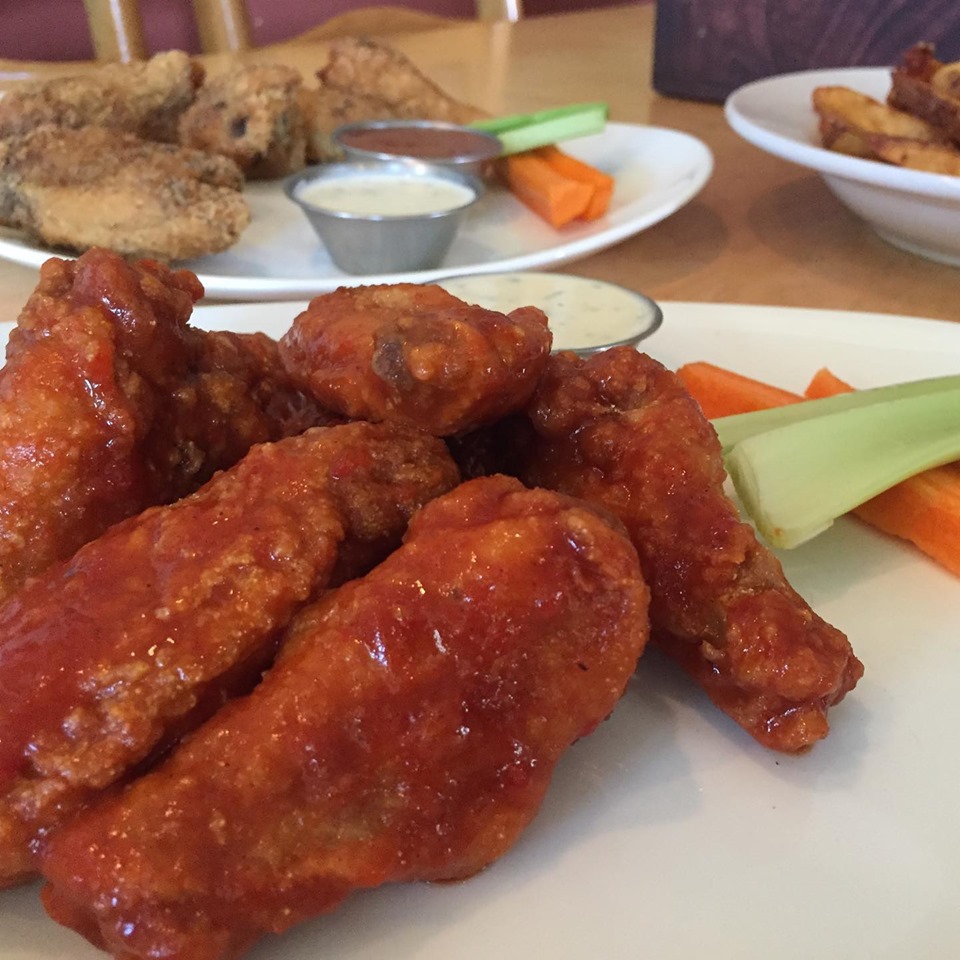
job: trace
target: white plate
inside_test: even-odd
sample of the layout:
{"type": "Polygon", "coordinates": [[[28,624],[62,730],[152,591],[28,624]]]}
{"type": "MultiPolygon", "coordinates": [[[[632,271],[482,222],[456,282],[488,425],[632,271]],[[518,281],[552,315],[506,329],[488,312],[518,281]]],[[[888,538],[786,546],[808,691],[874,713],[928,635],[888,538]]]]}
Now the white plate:
{"type": "MultiPolygon", "coordinates": [[[[539,816],[514,849],[484,873],[462,884],[397,886],[357,895],[338,911],[255,948],[249,960],[491,960],[689,960],[706,954],[713,960],[944,960],[955,955],[960,938],[956,867],[960,860],[960,820],[957,810],[960,758],[954,735],[960,721],[960,582],[912,550],[846,519],[812,542],[782,556],[790,579],[820,613],[846,631],[867,669],[861,684],[831,715],[833,733],[805,756],[789,757],[765,751],[714,709],[666,662],[650,653],[611,719],[564,757],[539,816]]],[[[667,303],[663,326],[644,346],[668,365],[705,358],[798,390],[823,363],[860,386],[955,371],[960,367],[960,325],[903,318],[770,308],[667,303]]],[[[0,893],[0,960],[95,960],[103,955],[44,917],[34,887],[0,893]]],[[[201,309],[199,325],[281,333],[298,308],[292,304],[201,309]]]]}
{"type": "MultiPolygon", "coordinates": [[[[283,196],[280,182],[253,184],[246,188],[253,219],[236,245],[226,252],[181,264],[197,272],[209,298],[233,300],[302,298],[350,284],[405,281],[424,282],[456,274],[510,271],[565,264],[608,247],[659,222],[687,203],[707,182],[713,167],[712,154],[702,142],[681,132],[655,127],[612,123],[600,134],[564,143],[564,149],[615,176],[616,185],[609,213],[595,222],[570,225],[559,231],[549,226],[503,188],[491,189],[480,204],[469,212],[441,268],[400,275],[350,276],[335,267],[299,209],[283,196]]],[[[12,231],[0,231],[0,258],[38,268],[52,253],[25,241],[12,231]]]]}
{"type": "Polygon", "coordinates": [[[817,118],[812,105],[812,93],[817,86],[843,85],[884,102],[890,87],[890,68],[847,68],[798,72],[751,82],[730,95],[725,104],[726,117],[732,128],[746,140],[772,154],[819,172],[840,200],[870,224],[885,239],[903,249],[940,262],[960,265],[960,177],[917,171],[837,153],[819,146],[817,118]]]}

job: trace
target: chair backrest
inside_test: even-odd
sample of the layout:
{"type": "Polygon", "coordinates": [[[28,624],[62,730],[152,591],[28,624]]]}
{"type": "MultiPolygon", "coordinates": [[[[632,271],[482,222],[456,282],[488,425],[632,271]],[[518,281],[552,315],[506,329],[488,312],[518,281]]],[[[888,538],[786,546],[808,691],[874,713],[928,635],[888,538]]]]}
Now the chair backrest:
{"type": "MultiPolygon", "coordinates": [[[[126,61],[149,56],[138,0],[84,0],[95,56],[98,61],[126,61]]],[[[202,52],[208,53],[233,52],[255,46],[247,0],[191,0],[202,52]]],[[[516,21],[521,18],[523,0],[473,0],[476,18],[487,21],[502,20],[516,21]]],[[[360,18],[372,32],[378,25],[378,10],[392,10],[398,13],[405,9],[401,6],[392,8],[369,8],[350,11],[343,16],[353,22],[360,18]]],[[[416,17],[417,12],[409,8],[405,11],[416,17]]]]}
{"type": "Polygon", "coordinates": [[[144,58],[149,55],[144,33],[142,20],[137,0],[84,0],[96,60],[107,61],[127,61],[144,58]]]}

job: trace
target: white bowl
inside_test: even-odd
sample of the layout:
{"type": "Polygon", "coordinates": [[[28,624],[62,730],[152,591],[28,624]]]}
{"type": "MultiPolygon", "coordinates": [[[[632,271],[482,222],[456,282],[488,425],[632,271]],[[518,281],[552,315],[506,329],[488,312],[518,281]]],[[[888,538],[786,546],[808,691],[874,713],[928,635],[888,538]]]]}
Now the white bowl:
{"type": "Polygon", "coordinates": [[[924,172],[837,153],[819,146],[818,120],[812,105],[812,91],[818,86],[845,86],[883,101],[890,88],[890,68],[847,68],[807,71],[771,77],[745,85],[730,95],[725,103],[725,116],[733,129],[747,141],[772,154],[819,172],[839,199],[872,226],[881,237],[900,248],[938,262],[960,266],[960,177],[924,172]]]}

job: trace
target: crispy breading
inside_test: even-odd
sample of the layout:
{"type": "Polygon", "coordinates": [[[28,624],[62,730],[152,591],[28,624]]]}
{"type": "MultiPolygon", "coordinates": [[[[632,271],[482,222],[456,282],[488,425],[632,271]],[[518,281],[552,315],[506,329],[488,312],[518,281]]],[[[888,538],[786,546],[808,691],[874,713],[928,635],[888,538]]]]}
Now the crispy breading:
{"type": "Polygon", "coordinates": [[[314,162],[338,159],[339,154],[331,139],[332,131],[342,124],[377,119],[424,119],[466,124],[485,116],[483,111],[453,99],[415,67],[405,55],[383,44],[371,40],[350,37],[338,40],[331,45],[329,63],[317,73],[318,89],[304,89],[301,98],[307,126],[308,158],[314,162]]]}
{"type": "Polygon", "coordinates": [[[406,116],[420,116],[426,119],[445,120],[456,123],[467,123],[484,115],[481,110],[453,99],[415,67],[407,57],[393,48],[369,39],[345,38],[331,45],[328,64],[316,74],[322,84],[378,98],[395,109],[402,110],[406,116]]]}
{"type": "Polygon", "coordinates": [[[249,179],[258,179],[279,177],[300,169],[305,163],[306,137],[303,113],[298,96],[302,86],[301,74],[289,67],[274,64],[242,66],[208,79],[197,95],[196,100],[179,120],[179,140],[183,145],[231,158],[249,179]]]}
{"type": "Polygon", "coordinates": [[[157,54],[148,60],[124,64],[108,64],[83,75],[22,83],[10,88],[0,100],[0,137],[24,134],[45,123],[72,128],[93,125],[123,130],[153,140],[175,143],[178,117],[192,102],[204,75],[201,67],[182,51],[174,50],[157,54]]]}
{"type": "Polygon", "coordinates": [[[393,119],[407,119],[400,116],[398,110],[379,98],[361,93],[321,84],[318,88],[303,88],[299,96],[305,123],[307,142],[307,159],[311,164],[343,159],[343,153],[332,138],[333,132],[342,125],[372,120],[393,119]]]}
{"type": "Polygon", "coordinates": [[[295,611],[334,578],[357,576],[398,543],[415,509],[458,483],[458,473],[443,444],[419,432],[386,425],[357,423],[311,430],[300,436],[254,447],[238,465],[219,474],[191,497],[134,516],[32,580],[0,608],[0,887],[23,878],[32,869],[32,840],[66,818],[157,750],[207,718],[226,696],[249,690],[271,658],[278,635],[295,611]],[[346,545],[349,563],[340,554],[346,545]]]}
{"type": "Polygon", "coordinates": [[[244,178],[232,160],[173,145],[144,141],[135,135],[102,127],[61,128],[49,124],[0,142],[0,224],[24,230],[30,238],[52,247],[78,251],[101,245],[124,255],[171,260],[193,258],[224,250],[235,243],[251,216],[240,189],[244,178]]]}
{"type": "Polygon", "coordinates": [[[230,703],[153,773],[85,812],[51,836],[44,860],[44,905],[53,916],[120,958],[237,959],[256,939],[333,909],[350,893],[394,881],[464,879],[489,865],[513,845],[540,807],[558,760],[573,741],[593,731],[613,709],[626,687],[647,638],[646,595],[635,552],[621,532],[582,503],[498,476],[464,484],[423,508],[412,520],[404,545],[364,579],[348,584],[302,613],[291,625],[277,663],[250,696],[230,703]]]}

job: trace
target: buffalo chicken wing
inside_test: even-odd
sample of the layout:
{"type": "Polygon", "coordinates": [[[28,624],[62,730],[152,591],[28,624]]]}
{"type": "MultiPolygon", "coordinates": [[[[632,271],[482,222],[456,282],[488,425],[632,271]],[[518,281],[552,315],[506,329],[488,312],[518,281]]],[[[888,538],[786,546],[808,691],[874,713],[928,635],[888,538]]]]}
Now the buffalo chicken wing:
{"type": "Polygon", "coordinates": [[[502,855],[536,814],[560,753],[606,718],[622,694],[647,637],[646,593],[630,541],[589,507],[551,492],[525,490],[517,481],[499,477],[476,480],[429,504],[413,519],[404,546],[362,580],[349,583],[297,616],[275,665],[252,695],[230,703],[154,772],[86,812],[51,837],[45,857],[45,906],[53,916],[124,960],[153,957],[213,960],[235,957],[260,937],[332,909],[353,891],[395,881],[467,878],[502,855]]]}
{"type": "Polygon", "coordinates": [[[533,307],[520,308],[507,315],[465,303],[435,285],[397,284],[341,289],[314,299],[279,342],[285,365],[323,405],[350,417],[410,424],[442,437],[492,422],[524,405],[532,394],[553,342],[544,313],[533,307]]]}
{"type": "Polygon", "coordinates": [[[515,468],[527,482],[548,486],[605,506],[621,518],[631,535],[651,591],[652,638],[701,684],[713,701],[766,746],[789,752],[804,749],[828,733],[827,710],[853,688],[863,671],[844,634],[817,616],[787,582],[777,558],[758,541],[723,490],[725,475],[716,434],[676,377],[651,358],[628,348],[616,348],[582,360],[569,353],[553,357],[529,412],[534,435],[513,438],[515,468]]]}
{"type": "Polygon", "coordinates": [[[297,608],[326,583],[360,573],[397,544],[415,507],[455,485],[459,476],[441,441],[403,428],[359,423],[311,430],[301,436],[255,447],[237,467],[222,473],[191,497],[128,519],[26,585],[0,608],[0,885],[18,881],[32,870],[34,840],[216,708],[224,696],[248,687],[270,659],[278,633],[297,608]]]}

